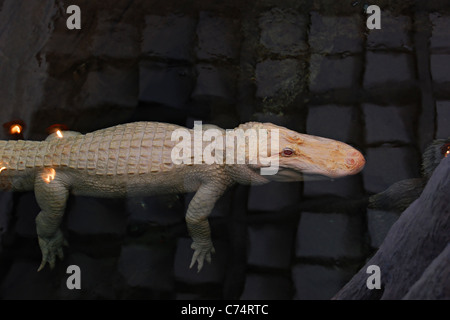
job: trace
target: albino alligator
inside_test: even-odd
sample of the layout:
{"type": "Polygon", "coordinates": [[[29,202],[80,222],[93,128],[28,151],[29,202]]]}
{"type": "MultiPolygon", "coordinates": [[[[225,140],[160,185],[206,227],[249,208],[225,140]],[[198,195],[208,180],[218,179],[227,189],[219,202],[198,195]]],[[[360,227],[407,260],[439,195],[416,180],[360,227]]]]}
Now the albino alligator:
{"type": "Polygon", "coordinates": [[[60,226],[69,194],[111,198],[144,195],[196,192],[187,209],[186,218],[188,230],[193,240],[192,248],[194,252],[190,267],[197,262],[199,272],[205,259],[209,262],[214,251],[207,218],[216,202],[228,187],[235,183],[252,184],[264,184],[271,180],[286,181],[300,181],[304,174],[318,174],[334,178],[358,173],[364,165],[365,161],[361,153],[344,143],[324,138],[302,134],[268,123],[249,122],[238,127],[245,130],[251,128],[279,130],[279,150],[268,156],[279,158],[279,169],[276,175],[260,176],[261,163],[251,164],[176,164],[172,161],[171,152],[177,142],[171,139],[173,130],[183,128],[172,124],[150,122],[136,122],[107,128],[83,135],[79,133],[66,131],[63,138],[52,135],[44,141],[0,141],[0,188],[18,191],[33,190],[41,210],[36,219],[38,239],[42,255],[42,261],[38,271],[48,263],[53,269],[56,256],[62,259],[64,239],[60,226]]]}

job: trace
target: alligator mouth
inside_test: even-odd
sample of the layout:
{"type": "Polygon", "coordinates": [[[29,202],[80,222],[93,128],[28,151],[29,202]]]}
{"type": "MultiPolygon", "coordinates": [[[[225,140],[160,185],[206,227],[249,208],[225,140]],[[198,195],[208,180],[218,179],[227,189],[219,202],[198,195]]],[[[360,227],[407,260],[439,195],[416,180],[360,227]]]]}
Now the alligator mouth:
{"type": "Polygon", "coordinates": [[[312,173],[308,173],[295,170],[290,168],[286,168],[280,167],[276,175],[268,176],[269,179],[275,181],[282,181],[286,182],[293,181],[291,182],[300,181],[314,181],[331,180],[333,179],[329,177],[324,175],[312,173]]]}

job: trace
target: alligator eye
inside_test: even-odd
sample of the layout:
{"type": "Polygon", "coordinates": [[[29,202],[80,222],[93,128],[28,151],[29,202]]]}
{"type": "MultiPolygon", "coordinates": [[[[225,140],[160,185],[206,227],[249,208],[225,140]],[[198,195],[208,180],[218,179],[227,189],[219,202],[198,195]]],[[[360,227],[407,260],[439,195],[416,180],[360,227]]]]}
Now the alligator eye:
{"type": "Polygon", "coordinates": [[[288,148],[284,148],[281,154],[283,156],[284,156],[288,157],[293,155],[294,154],[294,150],[291,150],[293,149],[286,147],[288,148]]]}
{"type": "Polygon", "coordinates": [[[445,157],[449,156],[450,152],[450,143],[448,143],[444,144],[441,148],[441,152],[444,157],[445,157]]]}

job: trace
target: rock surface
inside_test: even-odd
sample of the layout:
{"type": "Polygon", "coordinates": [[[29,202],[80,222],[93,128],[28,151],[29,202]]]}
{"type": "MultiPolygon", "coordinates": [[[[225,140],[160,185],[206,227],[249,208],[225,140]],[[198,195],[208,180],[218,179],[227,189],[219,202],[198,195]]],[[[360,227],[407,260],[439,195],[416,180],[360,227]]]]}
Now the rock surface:
{"type": "Polygon", "coordinates": [[[448,177],[450,173],[450,158],[445,158],[434,172],[420,198],[404,211],[400,217],[390,230],[384,241],[377,252],[355,276],[350,280],[333,299],[369,299],[379,296],[383,299],[393,299],[412,298],[420,296],[418,288],[422,288],[423,298],[440,299],[449,299],[448,264],[444,266],[446,259],[448,260],[448,244],[450,240],[450,181],[448,177]],[[369,265],[378,265],[381,271],[381,291],[375,289],[369,290],[366,286],[367,275],[366,270],[369,265]],[[437,279],[442,279],[442,283],[435,285],[437,279]],[[430,280],[425,285],[425,279],[430,280]]]}
{"type": "Polygon", "coordinates": [[[349,216],[344,214],[326,213],[315,213],[303,212],[300,219],[296,242],[296,256],[302,258],[342,259],[349,258],[357,259],[361,257],[363,253],[361,240],[362,232],[362,226],[357,216],[349,216]]]}

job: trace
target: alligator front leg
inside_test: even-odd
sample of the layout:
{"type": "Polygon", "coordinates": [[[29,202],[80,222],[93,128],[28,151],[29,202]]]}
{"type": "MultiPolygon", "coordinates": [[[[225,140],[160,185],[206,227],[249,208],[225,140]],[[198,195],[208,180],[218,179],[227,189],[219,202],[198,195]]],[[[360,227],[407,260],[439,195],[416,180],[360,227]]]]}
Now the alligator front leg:
{"type": "Polygon", "coordinates": [[[197,261],[198,265],[198,273],[202,268],[205,260],[210,263],[211,261],[211,253],[215,252],[211,238],[211,233],[209,223],[207,219],[217,201],[226,189],[226,186],[219,183],[205,183],[207,184],[202,184],[189,204],[186,216],[186,220],[188,231],[193,240],[191,247],[194,251],[190,266],[191,269],[197,261]]]}
{"type": "Polygon", "coordinates": [[[41,211],[36,218],[36,225],[39,244],[42,254],[42,261],[37,271],[42,270],[48,261],[50,268],[54,268],[56,255],[63,260],[63,245],[67,244],[59,227],[61,223],[69,194],[69,190],[68,186],[58,174],[54,171],[49,173],[46,168],[42,172],[37,175],[35,185],[35,191],[36,199],[41,209],[41,211]]]}

